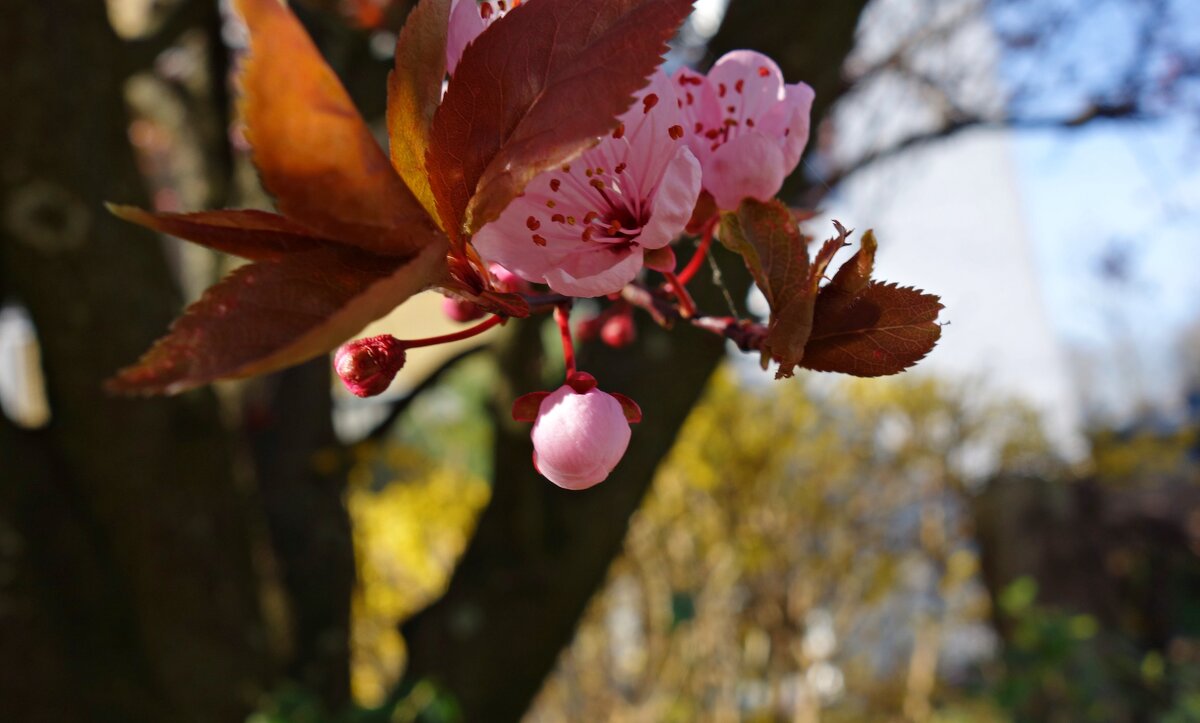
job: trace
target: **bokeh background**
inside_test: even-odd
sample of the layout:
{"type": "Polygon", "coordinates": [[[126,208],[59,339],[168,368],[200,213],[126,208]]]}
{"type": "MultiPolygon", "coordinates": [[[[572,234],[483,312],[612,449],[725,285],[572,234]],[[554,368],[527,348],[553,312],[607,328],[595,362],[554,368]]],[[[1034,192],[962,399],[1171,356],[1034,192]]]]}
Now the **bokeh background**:
{"type": "MultiPolygon", "coordinates": [[[[527,427],[507,419],[515,395],[555,385],[563,363],[542,320],[521,322],[459,346],[416,351],[388,395],[362,402],[336,388],[326,358],[268,377],[151,401],[107,398],[99,383],[134,357],[235,261],[119,222],[102,209],[104,200],[174,210],[271,204],[258,184],[238,120],[235,74],[246,36],[227,4],[213,0],[7,0],[0,11],[0,719],[19,721],[1071,721],[1198,721],[1200,710],[1200,4],[1178,0],[701,0],[668,61],[706,66],[731,48],[758,48],[817,90],[813,142],[785,193],[790,204],[818,211],[807,230],[820,237],[834,218],[880,237],[879,276],[943,294],[943,342],[914,372],[879,381],[808,375],[778,383],[737,352],[687,328],[665,333],[642,319],[635,347],[584,346],[582,365],[647,410],[626,458],[607,482],[589,493],[563,493],[532,472],[527,427]]],[[[382,138],[385,79],[406,0],[296,0],[293,7],[382,138]]],[[[434,297],[416,299],[371,329],[414,338],[453,328],[434,297]]],[[[720,286],[704,278],[698,301],[762,311],[736,258],[719,254],[720,286]]]]}

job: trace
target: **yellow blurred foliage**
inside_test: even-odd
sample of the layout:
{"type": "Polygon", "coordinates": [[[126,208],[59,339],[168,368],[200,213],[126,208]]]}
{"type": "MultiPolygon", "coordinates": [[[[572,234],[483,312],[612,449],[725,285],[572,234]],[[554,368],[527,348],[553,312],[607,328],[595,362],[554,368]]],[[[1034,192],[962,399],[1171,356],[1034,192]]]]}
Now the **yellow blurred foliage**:
{"type": "Polygon", "coordinates": [[[1028,410],[1006,404],[966,403],[966,389],[920,378],[744,387],[727,371],[719,375],[689,419],[632,524],[623,553],[527,719],[531,721],[723,721],[994,720],[996,712],[948,708],[942,675],[988,656],[995,644],[986,621],[990,608],[964,506],[975,474],[1045,456],[1045,443],[1028,410]],[[972,470],[982,449],[987,469],[972,470]]]}
{"type": "MultiPolygon", "coordinates": [[[[993,469],[1046,458],[1044,442],[1028,411],[1012,405],[965,404],[965,389],[921,379],[823,384],[790,383],[746,388],[727,370],[718,375],[689,419],[630,526],[625,548],[529,715],[531,721],[597,720],[634,721],[837,720],[957,720],[963,712],[945,705],[941,670],[971,663],[990,652],[989,607],[964,506],[971,487],[972,449],[983,448],[993,469]]],[[[360,569],[360,590],[354,606],[353,687],[360,704],[381,702],[403,669],[405,652],[397,624],[440,595],[490,493],[487,483],[404,446],[364,447],[354,471],[348,500],[360,569]]]]}
{"type": "Polygon", "coordinates": [[[405,652],[398,624],[440,596],[490,494],[487,482],[450,465],[438,465],[414,450],[393,445],[362,447],[352,474],[347,506],[352,520],[359,581],[352,612],[352,686],[355,699],[365,707],[381,704],[404,668],[405,652]]]}

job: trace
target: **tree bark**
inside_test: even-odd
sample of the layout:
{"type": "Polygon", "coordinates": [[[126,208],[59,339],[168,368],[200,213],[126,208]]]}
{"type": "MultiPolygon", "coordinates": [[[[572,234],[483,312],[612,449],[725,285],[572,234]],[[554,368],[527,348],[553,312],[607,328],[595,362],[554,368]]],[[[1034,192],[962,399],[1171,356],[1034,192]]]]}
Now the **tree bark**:
{"type": "Polygon", "coordinates": [[[163,331],[181,303],[157,238],[107,215],[102,201],[144,202],[146,196],[126,137],[128,122],[123,100],[123,45],[108,26],[104,3],[93,0],[57,0],[39,3],[8,3],[0,30],[5,106],[0,124],[5,147],[0,185],[2,285],[9,299],[28,308],[39,335],[52,420],[43,430],[23,431],[6,422],[0,426],[0,514],[15,575],[0,580],[0,691],[5,717],[14,720],[164,721],[231,721],[243,719],[273,675],[255,567],[264,550],[254,532],[262,526],[247,488],[235,478],[230,441],[221,426],[214,394],[208,389],[169,399],[139,400],[108,397],[101,389],[102,380],[133,360],[163,331]]]}
{"type": "MultiPolygon", "coordinates": [[[[444,598],[403,626],[410,653],[409,681],[428,676],[446,686],[461,706],[464,720],[516,721],[528,707],[563,647],[569,643],[582,612],[619,551],[629,522],[686,418],[725,353],[725,345],[711,335],[682,325],[669,333],[640,320],[638,344],[620,351],[592,345],[583,351],[580,367],[596,374],[602,389],[629,394],[643,405],[646,420],[636,427],[627,455],[607,481],[587,493],[564,492],[544,480],[532,469],[529,427],[511,422],[508,411],[515,395],[546,388],[541,376],[537,322],[523,321],[499,357],[505,381],[497,392],[493,498],[444,598]]],[[[820,100],[813,126],[841,90],[840,64],[852,46],[854,29],[865,0],[841,3],[734,0],[724,26],[712,44],[714,58],[732,47],[754,47],[780,60],[787,78],[812,82],[820,100]]],[[[727,256],[721,257],[725,280],[736,300],[744,297],[750,279],[741,264],[727,256]]],[[[721,293],[709,283],[698,284],[695,295],[702,309],[724,309],[721,293]]]]}
{"type": "Polygon", "coordinates": [[[355,558],[349,517],[343,501],[346,483],[346,459],[333,433],[329,359],[323,357],[257,381],[247,396],[245,426],[253,451],[257,476],[273,548],[286,594],[291,622],[289,650],[285,660],[285,675],[318,696],[328,710],[340,710],[350,702],[350,607],[355,578],[355,558]]]}

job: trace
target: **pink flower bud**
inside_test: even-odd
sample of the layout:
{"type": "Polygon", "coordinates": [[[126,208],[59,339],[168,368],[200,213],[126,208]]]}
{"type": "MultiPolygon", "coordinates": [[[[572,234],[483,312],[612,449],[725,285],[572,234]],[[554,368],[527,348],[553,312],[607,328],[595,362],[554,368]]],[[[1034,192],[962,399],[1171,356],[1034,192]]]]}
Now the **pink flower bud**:
{"type": "Polygon", "coordinates": [[[443,311],[447,317],[456,322],[467,322],[479,319],[485,315],[485,311],[476,304],[472,302],[448,297],[444,297],[442,303],[443,311]]]}
{"type": "Polygon", "coordinates": [[[600,331],[601,340],[609,346],[615,348],[622,348],[634,342],[636,338],[636,329],[631,312],[616,313],[605,321],[600,331]]]}
{"type": "Polygon", "coordinates": [[[593,486],[604,480],[624,455],[631,436],[630,426],[624,407],[617,398],[598,389],[589,375],[578,374],[579,378],[547,395],[541,401],[531,435],[535,451],[534,463],[540,473],[559,487],[570,490],[582,490],[593,486]]]}
{"type": "Polygon", "coordinates": [[[504,292],[516,292],[522,290],[525,286],[524,281],[507,269],[499,264],[494,263],[489,265],[489,270],[494,280],[497,289],[504,292]]]}
{"type": "Polygon", "coordinates": [[[334,369],[348,390],[356,396],[365,398],[377,395],[385,391],[406,361],[406,352],[400,341],[390,334],[355,340],[343,345],[335,352],[334,369]]]}

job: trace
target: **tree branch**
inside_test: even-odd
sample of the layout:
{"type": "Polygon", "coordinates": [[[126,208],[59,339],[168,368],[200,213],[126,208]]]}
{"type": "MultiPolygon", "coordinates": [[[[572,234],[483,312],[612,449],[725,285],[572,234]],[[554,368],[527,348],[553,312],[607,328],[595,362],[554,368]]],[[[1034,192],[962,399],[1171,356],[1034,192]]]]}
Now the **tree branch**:
{"type": "MultiPolygon", "coordinates": [[[[1111,104],[1094,104],[1073,117],[1013,118],[996,120],[973,118],[955,121],[933,131],[908,137],[885,148],[878,149],[861,156],[850,165],[837,169],[831,174],[820,179],[827,187],[834,187],[854,175],[879,163],[933,143],[951,138],[965,131],[973,129],[1014,130],[1045,130],[1078,128],[1097,120],[1146,120],[1138,106],[1130,101],[1111,104]]],[[[824,193],[826,187],[813,187],[812,191],[824,193]]],[[[810,204],[818,199],[807,198],[810,204]]]]}

